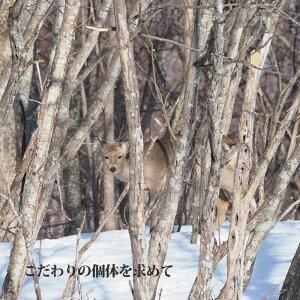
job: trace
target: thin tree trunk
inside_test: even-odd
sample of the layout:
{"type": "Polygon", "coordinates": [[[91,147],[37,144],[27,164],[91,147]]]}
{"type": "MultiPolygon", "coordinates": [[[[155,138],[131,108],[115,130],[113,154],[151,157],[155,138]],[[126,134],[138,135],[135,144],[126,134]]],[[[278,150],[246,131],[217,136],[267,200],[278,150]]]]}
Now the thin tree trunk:
{"type": "MultiPolygon", "coordinates": [[[[203,176],[207,170],[202,163],[206,158],[207,136],[202,138],[196,138],[195,144],[196,154],[195,160],[199,161],[195,169],[196,178],[201,178],[201,184],[199,180],[195,181],[195,196],[193,199],[193,207],[192,234],[192,243],[196,243],[200,230],[200,226],[201,214],[203,206],[205,196],[206,182],[207,178],[203,176]]],[[[210,1],[206,3],[206,4],[200,1],[201,10],[194,12],[200,14],[199,20],[197,25],[198,35],[196,45],[199,50],[204,51],[210,35],[213,25],[213,21],[214,9],[212,6],[214,1],[210,1]]],[[[208,134],[208,130],[206,127],[203,132],[204,134],[208,134]]],[[[201,54],[198,59],[202,58],[203,54],[201,54]]],[[[196,95],[197,99],[200,95],[196,95]]]]}
{"type": "Polygon", "coordinates": [[[244,276],[243,289],[245,289],[249,281],[252,274],[253,269],[253,265],[255,261],[256,254],[261,244],[268,233],[275,225],[276,220],[278,216],[276,215],[277,209],[283,196],[284,196],[287,186],[299,165],[300,163],[300,146],[297,145],[292,154],[290,158],[288,159],[281,172],[278,174],[274,183],[274,188],[270,194],[262,205],[257,212],[254,219],[255,227],[251,233],[247,243],[244,262],[244,276]]]}
{"type": "MultiPolygon", "coordinates": [[[[2,17],[7,17],[10,41],[12,48],[12,56],[11,72],[9,73],[9,82],[3,92],[3,86],[0,87],[1,92],[0,97],[0,134],[2,132],[12,106],[14,98],[18,91],[20,83],[25,73],[28,64],[32,56],[32,51],[35,40],[37,37],[40,29],[47,15],[47,11],[51,4],[51,1],[37,0],[33,6],[33,10],[29,18],[24,18],[24,13],[26,16],[26,5],[22,5],[22,1],[17,1],[10,7],[8,15],[2,14],[2,17]],[[24,31],[20,34],[21,27],[24,31]]],[[[4,41],[3,48],[6,55],[9,51],[7,41],[4,41]]],[[[10,5],[6,6],[9,1],[4,1],[4,8],[8,9],[10,5]]]]}
{"type": "MultiPolygon", "coordinates": [[[[92,142],[91,135],[92,134],[88,133],[85,140],[86,144],[86,150],[88,161],[88,185],[91,190],[90,194],[92,199],[93,221],[89,221],[89,216],[87,216],[88,228],[91,227],[95,230],[98,228],[100,219],[99,213],[100,211],[100,206],[98,192],[98,184],[97,179],[94,152],[92,142]]],[[[72,62],[69,73],[71,77],[74,85],[73,89],[76,84],[74,84],[77,75],[84,62],[83,58],[87,58],[94,46],[97,55],[99,55],[98,39],[96,37],[98,32],[91,32],[87,37],[84,30],[81,36],[82,43],[80,51],[84,51],[84,55],[76,55],[76,63],[72,62]],[[85,46],[88,40],[88,47],[85,46]],[[75,71],[75,75],[71,73],[75,71]]],[[[112,0],[107,0],[102,2],[99,11],[99,15],[96,21],[93,12],[93,8],[91,8],[92,21],[98,26],[102,26],[107,16],[111,6],[112,0]]],[[[82,105],[82,113],[83,119],[86,115],[88,110],[88,100],[86,96],[86,90],[83,79],[80,85],[79,84],[80,89],[82,105]]],[[[82,7],[81,12],[81,21],[83,25],[88,18],[88,11],[82,7]]],[[[89,5],[89,0],[83,0],[82,3],[83,6],[89,5]]],[[[96,73],[94,77],[96,82],[96,73]]],[[[96,72],[97,68],[96,67],[95,74],[96,72]]],[[[72,132],[75,133],[75,130],[72,132]]],[[[93,86],[93,82],[91,85],[93,86]]]]}
{"type": "Polygon", "coordinates": [[[299,244],[287,274],[280,293],[279,300],[299,300],[300,298],[300,244],[299,244]]]}
{"type": "MultiPolygon", "coordinates": [[[[189,58],[187,75],[181,92],[182,102],[177,109],[175,117],[173,121],[173,131],[180,132],[174,141],[169,136],[169,141],[170,145],[168,151],[171,158],[168,175],[169,180],[167,180],[168,184],[166,188],[166,194],[161,201],[159,205],[157,223],[153,229],[149,243],[148,258],[148,266],[154,266],[159,269],[163,266],[172,232],[178,206],[183,190],[183,184],[186,166],[189,155],[191,141],[194,130],[194,119],[195,95],[198,89],[198,71],[193,65],[199,54],[199,52],[191,51],[189,58]]],[[[147,281],[148,299],[155,299],[160,275],[156,277],[149,277],[147,281]]],[[[198,11],[196,12],[197,17],[193,21],[193,47],[200,42],[197,28],[199,20],[198,11]]],[[[196,3],[199,5],[199,1],[196,3]]]]}
{"type": "MultiPolygon", "coordinates": [[[[31,95],[30,90],[32,81],[33,65],[28,65],[28,61],[32,60],[34,43],[40,29],[47,15],[47,11],[52,2],[35,1],[33,0],[28,3],[30,7],[28,10],[24,9],[19,13],[13,23],[6,29],[7,23],[13,18],[13,14],[6,15],[9,13],[8,0],[3,2],[4,8],[1,18],[7,17],[9,19],[0,19],[3,24],[3,32],[9,36],[13,45],[15,45],[13,52],[10,51],[10,47],[6,49],[6,53],[1,53],[1,47],[3,50],[7,46],[4,40],[2,46],[0,46],[0,55],[5,61],[8,51],[11,55],[9,65],[2,65],[7,68],[4,70],[0,70],[0,99],[2,112],[3,124],[6,122],[11,126],[12,119],[7,117],[8,115],[12,117],[12,102],[21,103],[23,112],[25,137],[23,138],[22,153],[28,145],[32,134],[36,128],[37,111],[38,103],[29,101],[31,95]],[[23,42],[27,41],[25,47],[19,44],[20,35],[19,31],[22,31],[23,42]],[[14,80],[9,80],[10,84],[6,86],[5,79],[2,75],[8,76],[12,76],[14,80]],[[19,55],[17,59],[12,59],[16,54],[19,55]],[[17,31],[14,26],[19,26],[17,31]],[[18,37],[15,37],[16,32],[18,32],[18,37]],[[9,31],[10,28],[10,35],[8,35],[9,31]]],[[[11,235],[10,240],[12,240],[17,228],[17,222],[12,209],[7,200],[1,204],[0,217],[0,240],[3,239],[3,233],[7,238],[7,228],[11,235]]],[[[20,205],[20,190],[21,186],[19,184],[12,187],[8,186],[9,193],[5,194],[12,198],[17,211],[20,205]]],[[[32,97],[35,99],[39,99],[39,97],[32,97]]],[[[19,168],[22,169],[23,162],[19,168]]],[[[12,132],[16,131],[11,128],[12,132]]],[[[0,125],[0,133],[2,129],[0,125]]],[[[9,5],[14,5],[11,2],[9,5]]]]}
{"type": "Polygon", "coordinates": [[[16,224],[15,219],[13,212],[8,203],[5,197],[10,197],[10,188],[14,178],[16,171],[17,154],[16,151],[16,134],[15,125],[14,110],[11,110],[5,128],[0,136],[0,164],[1,168],[0,175],[0,235],[0,241],[4,242],[7,241],[13,241],[14,233],[16,224]]]}
{"type": "MultiPolygon", "coordinates": [[[[216,0],[214,3],[214,15],[218,16],[216,21],[215,34],[215,38],[213,46],[213,57],[212,59],[215,71],[213,72],[211,82],[208,88],[207,97],[208,112],[210,120],[210,138],[212,163],[210,168],[204,204],[202,211],[203,219],[201,220],[200,237],[200,256],[198,272],[191,291],[189,295],[189,299],[212,299],[212,291],[211,280],[214,268],[213,263],[214,229],[214,213],[218,199],[219,193],[219,178],[221,163],[222,137],[222,127],[221,118],[225,101],[224,97],[220,97],[221,88],[224,75],[223,57],[224,49],[224,26],[221,21],[221,17],[223,13],[223,6],[222,1],[216,0]]],[[[209,144],[206,152],[209,151],[209,144]]]]}
{"type": "MultiPolygon", "coordinates": [[[[81,217],[84,217],[80,215],[81,207],[81,188],[80,184],[81,180],[80,171],[80,166],[79,155],[77,154],[73,159],[68,167],[64,171],[64,186],[65,198],[64,206],[67,216],[73,221],[65,226],[64,231],[66,235],[77,234],[77,228],[79,228],[81,223],[81,217]]],[[[69,133],[74,132],[78,126],[80,113],[80,108],[78,104],[78,98],[73,97],[71,101],[70,110],[70,116],[69,133]]]]}
{"type": "MultiPolygon", "coordinates": [[[[257,69],[251,68],[249,72],[246,86],[243,106],[239,129],[239,137],[241,145],[239,147],[236,173],[235,178],[235,191],[233,201],[233,210],[231,218],[231,224],[229,236],[228,246],[230,250],[228,255],[227,266],[228,271],[225,289],[221,299],[238,299],[242,296],[243,286],[243,278],[244,274],[243,265],[245,249],[246,227],[248,217],[251,198],[243,198],[243,194],[247,190],[250,172],[252,164],[253,133],[254,119],[253,114],[256,102],[256,97],[261,71],[257,69]]],[[[268,27],[261,42],[262,48],[251,54],[251,64],[262,69],[264,65],[269,49],[274,30],[277,18],[274,14],[269,17],[268,27]]]]}
{"type": "MultiPolygon", "coordinates": [[[[145,240],[145,205],[143,197],[144,193],[143,153],[143,136],[141,126],[139,107],[139,93],[135,68],[133,49],[133,44],[130,37],[127,25],[126,10],[126,5],[124,0],[114,0],[115,17],[117,28],[117,36],[119,44],[119,50],[122,68],[122,75],[123,79],[126,109],[126,115],[130,147],[130,160],[129,181],[130,191],[129,200],[130,222],[129,230],[133,259],[133,268],[138,271],[139,265],[147,265],[146,247],[145,240]]],[[[145,279],[143,276],[135,276],[133,279],[133,293],[134,299],[149,299],[149,294],[147,293],[145,279]]]]}
{"type": "Polygon", "coordinates": [[[37,139],[35,151],[26,178],[23,191],[22,220],[24,228],[24,237],[22,230],[18,230],[10,257],[9,266],[2,292],[1,299],[13,298],[14,299],[18,298],[24,280],[28,251],[32,252],[33,247],[40,224],[37,214],[39,212],[40,200],[45,173],[45,167],[47,159],[54,128],[54,123],[57,112],[58,103],[64,77],[74,35],[79,6],[79,2],[75,1],[74,3],[65,3],[64,16],[61,30],[47,87],[43,93],[41,110],[39,116],[39,126],[37,134],[37,139]]]}
{"type": "MultiPolygon", "coordinates": [[[[115,194],[114,185],[114,177],[108,169],[104,167],[103,182],[103,195],[104,217],[114,206],[114,198],[115,194]]],[[[108,101],[104,111],[105,125],[104,132],[105,130],[105,139],[108,141],[114,141],[114,128],[115,130],[114,121],[114,91],[112,91],[108,97],[108,101]]],[[[117,220],[115,215],[108,221],[105,226],[105,230],[114,230],[118,229],[117,220]]],[[[110,38],[112,38],[113,33],[110,33],[110,38]]],[[[112,57],[110,57],[108,61],[109,63],[112,57]]],[[[112,14],[111,17],[112,20],[112,14]]]]}
{"type": "Polygon", "coordinates": [[[9,37],[8,16],[10,6],[13,4],[8,1],[3,1],[0,5],[0,22],[1,26],[0,33],[0,99],[1,99],[7,85],[9,77],[11,66],[11,50],[9,37]]]}

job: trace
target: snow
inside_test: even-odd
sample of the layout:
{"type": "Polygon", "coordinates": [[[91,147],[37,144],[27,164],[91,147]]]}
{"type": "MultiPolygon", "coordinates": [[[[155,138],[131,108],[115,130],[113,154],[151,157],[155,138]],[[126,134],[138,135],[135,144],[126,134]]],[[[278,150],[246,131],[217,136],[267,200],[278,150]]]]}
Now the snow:
{"type": "MultiPolygon", "coordinates": [[[[277,224],[267,237],[258,254],[252,278],[243,298],[244,300],[261,299],[267,300],[278,299],[278,295],[293,256],[300,241],[300,221],[285,221],[277,224]]],[[[163,273],[157,291],[161,293],[161,299],[183,300],[187,298],[197,272],[199,253],[199,246],[190,244],[191,226],[183,226],[181,233],[173,233],[164,266],[173,265],[168,271],[170,278],[163,273]]],[[[59,239],[36,241],[34,255],[36,265],[50,265],[51,269],[54,265],[63,269],[64,273],[61,277],[50,276],[46,277],[40,276],[40,285],[42,292],[42,296],[44,300],[60,299],[67,279],[67,265],[74,265],[76,242],[76,235],[59,239]]],[[[120,269],[123,264],[131,266],[131,256],[128,230],[103,232],[97,240],[84,256],[81,264],[86,266],[114,264],[120,269]]],[[[83,299],[111,300],[125,300],[132,299],[130,290],[129,281],[133,279],[130,271],[131,277],[125,277],[121,274],[108,278],[93,278],[92,274],[80,277],[80,288],[83,299]]],[[[0,284],[2,285],[5,275],[11,247],[10,243],[0,243],[0,284]]],[[[223,284],[226,276],[226,258],[220,262],[212,283],[216,296],[223,284]]],[[[27,276],[19,300],[35,299],[32,277],[27,276]]],[[[222,229],[220,239],[225,240],[229,225],[225,224],[222,229]]],[[[81,244],[90,238],[92,234],[81,234],[81,244]]],[[[48,276],[51,272],[45,272],[48,276]]]]}

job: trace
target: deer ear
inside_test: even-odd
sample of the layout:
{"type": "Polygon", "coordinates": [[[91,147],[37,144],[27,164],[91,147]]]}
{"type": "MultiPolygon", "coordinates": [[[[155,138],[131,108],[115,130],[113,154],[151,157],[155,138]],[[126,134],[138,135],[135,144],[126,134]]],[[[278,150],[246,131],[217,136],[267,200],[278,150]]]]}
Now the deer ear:
{"type": "Polygon", "coordinates": [[[106,147],[106,142],[103,149],[103,145],[102,147],[101,142],[99,138],[97,136],[97,140],[98,142],[99,148],[102,154],[104,155],[106,147]]]}
{"type": "Polygon", "coordinates": [[[126,140],[124,143],[126,151],[126,154],[125,159],[128,160],[129,160],[130,156],[130,150],[129,152],[130,148],[129,140],[126,140]]]}
{"type": "Polygon", "coordinates": [[[123,146],[125,147],[127,153],[128,151],[129,153],[130,143],[129,145],[129,140],[127,140],[123,142],[123,146]]]}

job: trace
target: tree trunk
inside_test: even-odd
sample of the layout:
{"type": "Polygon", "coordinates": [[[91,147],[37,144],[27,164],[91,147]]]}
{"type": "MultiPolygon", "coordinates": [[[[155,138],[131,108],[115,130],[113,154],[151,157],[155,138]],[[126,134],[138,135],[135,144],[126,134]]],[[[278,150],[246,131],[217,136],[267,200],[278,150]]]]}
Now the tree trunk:
{"type": "MultiPolygon", "coordinates": [[[[5,128],[0,136],[0,164],[1,168],[0,175],[0,241],[6,242],[7,241],[13,241],[14,234],[16,225],[15,217],[11,208],[7,201],[6,197],[10,197],[10,188],[14,178],[16,171],[17,154],[16,151],[16,134],[15,125],[14,110],[9,111],[9,117],[7,122],[5,128]]],[[[16,209],[18,206],[16,204],[16,209]]]]}
{"type": "Polygon", "coordinates": [[[250,202],[254,197],[242,197],[248,189],[250,172],[252,164],[253,138],[254,117],[253,113],[255,109],[257,92],[261,73],[261,69],[264,65],[268,54],[278,17],[274,14],[267,19],[267,27],[262,39],[259,50],[252,53],[250,59],[253,66],[258,68],[250,68],[248,75],[245,91],[243,107],[239,125],[239,136],[240,144],[238,150],[238,156],[234,182],[234,186],[235,192],[233,198],[233,204],[230,229],[228,241],[228,246],[230,250],[228,254],[227,263],[227,278],[225,286],[222,290],[220,295],[220,299],[239,299],[242,297],[244,277],[244,259],[245,247],[246,229],[250,206],[250,202]]]}
{"type": "MultiPolygon", "coordinates": [[[[79,228],[81,223],[81,217],[84,217],[80,214],[81,206],[81,188],[80,184],[81,180],[80,171],[80,166],[79,155],[77,154],[73,159],[68,167],[64,171],[64,180],[65,202],[64,204],[67,215],[71,220],[71,222],[65,226],[65,230],[64,231],[66,235],[77,234],[77,228],[79,228]]],[[[80,109],[78,102],[78,98],[73,97],[71,101],[70,108],[70,115],[69,132],[71,133],[75,131],[79,123],[80,109]]]]}
{"type": "Polygon", "coordinates": [[[74,36],[77,17],[79,6],[79,2],[75,1],[74,3],[65,3],[64,16],[61,30],[56,49],[49,80],[42,97],[42,105],[39,116],[36,147],[27,173],[22,196],[22,227],[20,223],[10,257],[9,266],[2,292],[1,299],[11,298],[16,299],[20,293],[25,274],[25,269],[28,258],[31,254],[38,231],[41,225],[41,221],[39,217],[40,202],[42,194],[45,174],[45,169],[52,136],[54,129],[54,124],[56,116],[60,94],[65,74],[69,54],[70,54],[72,42],[74,36]]]}
{"type": "MultiPolygon", "coordinates": [[[[103,197],[104,215],[104,219],[107,214],[114,206],[115,191],[114,188],[114,177],[108,169],[104,167],[103,186],[103,197]]],[[[110,142],[114,140],[114,127],[115,129],[114,122],[114,91],[112,91],[108,97],[108,101],[104,111],[105,125],[104,131],[105,133],[105,139],[110,142]]],[[[114,214],[105,225],[105,230],[114,230],[118,229],[118,226],[116,217],[114,214]]],[[[110,62],[112,57],[110,57],[109,62],[110,62]]],[[[110,33],[112,39],[112,32],[111,34],[110,33]]]]}
{"type": "MultiPolygon", "coordinates": [[[[122,68],[122,75],[124,83],[124,89],[126,109],[126,118],[127,122],[130,147],[130,156],[129,183],[130,189],[129,200],[130,222],[129,230],[131,245],[133,260],[133,269],[138,270],[140,264],[147,265],[146,246],[144,237],[145,233],[145,208],[143,196],[144,192],[143,154],[143,136],[141,126],[139,107],[139,93],[135,68],[133,49],[133,44],[129,34],[126,15],[126,5],[124,0],[114,0],[115,17],[117,28],[117,36],[119,44],[119,49],[122,68]]],[[[146,300],[150,298],[146,288],[145,278],[134,275],[133,282],[133,293],[134,299],[141,299],[146,300]]]]}
{"type": "Polygon", "coordinates": [[[299,300],[300,298],[300,244],[299,244],[287,274],[280,293],[279,300],[299,300]]]}
{"type": "Polygon", "coordinates": [[[205,178],[206,182],[206,186],[201,188],[205,191],[205,200],[201,199],[203,205],[201,213],[200,238],[200,256],[198,273],[189,295],[189,299],[212,299],[212,292],[211,280],[214,268],[213,263],[214,229],[214,214],[219,197],[220,179],[221,158],[222,142],[222,123],[221,118],[225,100],[220,93],[224,75],[223,54],[224,56],[224,25],[220,19],[223,13],[223,6],[222,1],[217,0],[212,2],[214,7],[214,15],[217,16],[214,30],[215,38],[213,42],[213,47],[212,60],[214,71],[207,90],[206,102],[208,107],[207,111],[210,123],[210,127],[208,131],[211,142],[207,144],[205,153],[211,153],[211,166],[206,167],[203,163],[203,173],[209,178],[205,178]]]}

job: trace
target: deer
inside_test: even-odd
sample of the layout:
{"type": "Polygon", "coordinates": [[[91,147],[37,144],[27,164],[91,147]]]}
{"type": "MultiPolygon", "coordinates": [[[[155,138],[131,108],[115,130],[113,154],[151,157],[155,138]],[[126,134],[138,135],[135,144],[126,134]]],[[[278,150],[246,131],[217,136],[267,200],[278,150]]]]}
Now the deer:
{"type": "MultiPolygon", "coordinates": [[[[172,146],[169,135],[165,135],[163,138],[152,141],[146,141],[144,144],[144,182],[148,197],[148,205],[154,203],[162,189],[165,187],[168,173],[168,169],[174,158],[174,154],[172,150],[172,146]]],[[[104,151],[105,165],[114,177],[121,181],[128,183],[129,181],[129,141],[122,142],[115,142],[106,144],[104,151]]],[[[234,174],[237,158],[237,151],[233,151],[232,155],[221,170],[220,187],[225,190],[231,193],[233,192],[234,178],[234,174]]],[[[227,197],[223,196],[219,197],[216,208],[216,215],[214,227],[215,231],[219,230],[225,219],[229,204],[227,197]]],[[[230,149],[236,145],[233,140],[226,137],[224,137],[222,142],[224,146],[230,149]]],[[[154,213],[151,217],[151,226],[155,225],[157,218],[154,213]]],[[[211,161],[210,155],[208,152],[206,160],[211,161]]]]}

